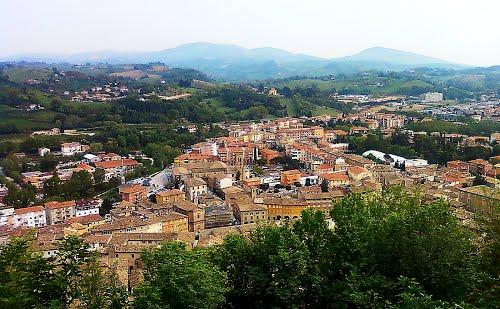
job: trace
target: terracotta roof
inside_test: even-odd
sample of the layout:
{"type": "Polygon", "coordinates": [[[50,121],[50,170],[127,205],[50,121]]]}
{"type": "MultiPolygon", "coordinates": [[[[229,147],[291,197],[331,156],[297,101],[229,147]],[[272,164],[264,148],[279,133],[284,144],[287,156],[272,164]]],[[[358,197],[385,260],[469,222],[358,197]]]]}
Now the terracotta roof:
{"type": "Polygon", "coordinates": [[[468,162],[474,164],[487,165],[491,164],[489,162],[483,159],[476,159],[472,160],[468,161],[468,162]]]}
{"type": "Polygon", "coordinates": [[[146,190],[146,187],[142,186],[138,184],[134,184],[132,185],[128,185],[122,186],[119,188],[119,192],[122,193],[134,193],[146,190]]]}
{"type": "Polygon", "coordinates": [[[348,168],[348,172],[355,174],[360,174],[368,171],[365,168],[357,166],[351,166],[349,167],[348,168]]]}
{"type": "Polygon", "coordinates": [[[44,204],[46,209],[52,210],[53,209],[57,209],[64,208],[73,207],[76,205],[75,201],[66,201],[62,202],[52,201],[53,202],[48,202],[44,204]]]}
{"type": "Polygon", "coordinates": [[[184,182],[185,185],[191,187],[197,186],[201,186],[206,185],[206,183],[203,179],[199,178],[188,178],[190,179],[186,179],[184,182]]]}
{"type": "Polygon", "coordinates": [[[345,131],[341,130],[332,130],[330,131],[326,131],[328,132],[332,132],[337,135],[345,135],[349,134],[345,131]]]}
{"type": "Polygon", "coordinates": [[[97,168],[101,168],[105,169],[110,168],[115,168],[123,166],[132,166],[140,164],[136,161],[136,160],[125,158],[127,159],[109,161],[99,162],[94,163],[95,167],[97,168]]]}
{"type": "Polygon", "coordinates": [[[25,214],[31,212],[36,212],[45,211],[44,207],[42,206],[30,206],[32,207],[28,207],[15,209],[15,213],[16,215],[20,215],[25,214]]]}
{"type": "Polygon", "coordinates": [[[79,164],[78,164],[76,168],[77,170],[81,170],[90,171],[94,169],[94,168],[87,164],[83,163],[79,164]]]}
{"type": "Polygon", "coordinates": [[[349,181],[349,176],[343,173],[326,173],[321,175],[322,178],[327,180],[330,181],[349,181]]]}
{"type": "Polygon", "coordinates": [[[96,214],[93,214],[85,216],[71,218],[65,222],[69,224],[76,223],[87,224],[89,223],[96,222],[104,220],[100,215],[96,214]]]}
{"type": "Polygon", "coordinates": [[[173,196],[183,194],[184,194],[184,192],[178,189],[172,189],[174,190],[162,191],[155,194],[158,196],[166,197],[173,196]]]}

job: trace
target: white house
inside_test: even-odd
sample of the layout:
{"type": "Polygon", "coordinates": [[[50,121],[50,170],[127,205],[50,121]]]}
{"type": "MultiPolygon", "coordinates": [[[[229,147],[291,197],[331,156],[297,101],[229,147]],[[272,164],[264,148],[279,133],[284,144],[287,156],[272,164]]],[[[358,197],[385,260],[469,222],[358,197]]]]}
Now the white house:
{"type": "Polygon", "coordinates": [[[49,153],[50,153],[50,149],[49,148],[41,147],[43,148],[39,148],[38,151],[39,156],[43,157],[44,156],[49,153]]]}
{"type": "Polygon", "coordinates": [[[14,208],[12,207],[3,207],[5,208],[0,208],[0,226],[9,225],[11,226],[14,215],[14,208]]]}
{"type": "Polygon", "coordinates": [[[203,179],[199,178],[189,178],[184,181],[184,186],[190,200],[193,200],[199,196],[207,194],[208,190],[206,182],[203,179]]]}
{"type": "Polygon", "coordinates": [[[62,143],[61,146],[61,152],[63,156],[72,156],[78,153],[81,153],[86,151],[90,148],[89,147],[88,145],[83,145],[78,142],[72,142],[68,143],[62,143]]]}
{"type": "Polygon", "coordinates": [[[215,186],[220,189],[224,189],[232,186],[233,184],[233,178],[228,175],[217,175],[216,179],[215,183],[216,182],[215,186]]]}
{"type": "Polygon", "coordinates": [[[90,200],[84,201],[85,200],[80,201],[76,201],[75,214],[76,217],[89,216],[87,215],[99,214],[99,209],[102,204],[102,200],[98,199],[94,200],[90,200]]]}
{"type": "Polygon", "coordinates": [[[101,161],[101,158],[99,156],[92,154],[86,154],[83,156],[83,160],[84,162],[89,164],[101,161]]]}
{"type": "Polygon", "coordinates": [[[30,207],[15,209],[14,213],[14,217],[13,221],[14,227],[24,226],[29,227],[42,227],[47,225],[46,214],[44,206],[33,206],[30,207]]]}

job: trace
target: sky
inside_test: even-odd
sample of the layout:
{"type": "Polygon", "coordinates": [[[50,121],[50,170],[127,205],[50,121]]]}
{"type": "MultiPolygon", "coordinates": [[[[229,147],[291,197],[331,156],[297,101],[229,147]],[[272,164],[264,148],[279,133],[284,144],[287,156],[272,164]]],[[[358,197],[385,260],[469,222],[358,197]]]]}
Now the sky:
{"type": "Polygon", "coordinates": [[[458,63],[484,66],[500,64],[500,1],[493,0],[314,0],[127,0],[0,0],[0,56],[40,53],[61,54],[106,50],[123,51],[151,51],[171,48],[185,43],[204,42],[234,44],[249,48],[270,47],[327,58],[347,56],[371,47],[379,46],[409,51],[458,63]]]}

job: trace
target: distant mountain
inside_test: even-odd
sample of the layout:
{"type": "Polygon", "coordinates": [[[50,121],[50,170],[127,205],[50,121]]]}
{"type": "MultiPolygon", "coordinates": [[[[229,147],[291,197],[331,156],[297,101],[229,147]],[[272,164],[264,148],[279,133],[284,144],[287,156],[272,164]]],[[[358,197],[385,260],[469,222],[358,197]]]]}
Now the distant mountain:
{"type": "Polygon", "coordinates": [[[370,48],[354,55],[340,58],[326,59],[307,55],[292,53],[284,50],[268,47],[249,49],[235,45],[206,43],[201,42],[181,45],[174,48],[151,52],[117,52],[109,51],[89,52],[70,55],[23,55],[0,60],[7,61],[33,61],[83,63],[94,63],[105,62],[115,64],[161,62],[174,67],[197,69],[217,79],[232,81],[278,78],[300,75],[316,76],[330,74],[344,73],[348,74],[370,70],[403,70],[418,67],[443,68],[455,69],[465,67],[450,62],[409,52],[379,47],[370,48]]]}
{"type": "Polygon", "coordinates": [[[452,63],[436,58],[425,56],[410,52],[387,48],[379,47],[373,47],[364,50],[354,55],[341,58],[338,60],[357,62],[368,62],[389,63],[394,65],[413,66],[438,65],[442,65],[444,64],[451,65],[452,63]]]}

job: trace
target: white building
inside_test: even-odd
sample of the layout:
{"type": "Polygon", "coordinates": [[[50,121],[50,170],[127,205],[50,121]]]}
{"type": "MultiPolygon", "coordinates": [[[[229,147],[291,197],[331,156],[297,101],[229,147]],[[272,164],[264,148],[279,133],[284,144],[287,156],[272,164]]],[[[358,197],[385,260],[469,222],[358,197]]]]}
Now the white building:
{"type": "Polygon", "coordinates": [[[61,146],[61,152],[63,156],[72,156],[78,153],[81,153],[86,151],[90,148],[89,147],[88,145],[83,145],[77,142],[72,142],[68,143],[62,143],[61,146]]]}
{"type": "Polygon", "coordinates": [[[45,155],[50,153],[50,149],[49,148],[41,147],[43,148],[39,148],[38,151],[39,156],[41,157],[45,156],[45,155]]]}
{"type": "Polygon", "coordinates": [[[207,194],[208,190],[206,182],[203,179],[199,178],[190,178],[184,181],[185,191],[187,192],[188,196],[188,197],[191,201],[200,196],[203,195],[207,194]]]}
{"type": "Polygon", "coordinates": [[[76,201],[75,214],[76,217],[89,216],[87,215],[99,214],[99,209],[102,204],[102,200],[98,199],[99,200],[78,201],[76,201]]]}
{"type": "Polygon", "coordinates": [[[11,226],[14,215],[14,208],[12,207],[3,207],[5,208],[0,208],[0,226],[9,225],[11,226]]]}
{"type": "Polygon", "coordinates": [[[24,226],[29,227],[42,227],[47,225],[46,214],[44,206],[33,206],[31,207],[22,208],[18,209],[15,209],[13,223],[14,227],[24,226]]]}
{"type": "Polygon", "coordinates": [[[97,162],[101,161],[101,159],[100,157],[93,154],[85,154],[83,157],[83,161],[88,164],[97,162]]]}
{"type": "Polygon", "coordinates": [[[395,166],[397,164],[403,164],[406,166],[413,166],[417,167],[426,166],[428,165],[428,161],[423,159],[407,159],[403,157],[391,154],[386,154],[382,152],[374,150],[365,151],[362,155],[365,157],[369,156],[373,156],[377,159],[391,165],[391,166],[395,166]]]}
{"type": "Polygon", "coordinates": [[[438,102],[443,101],[443,93],[435,92],[428,92],[421,95],[420,98],[423,102],[438,102]]]}
{"type": "Polygon", "coordinates": [[[216,187],[220,189],[224,189],[232,186],[233,185],[233,181],[231,177],[228,175],[218,175],[216,178],[216,187]]]}

